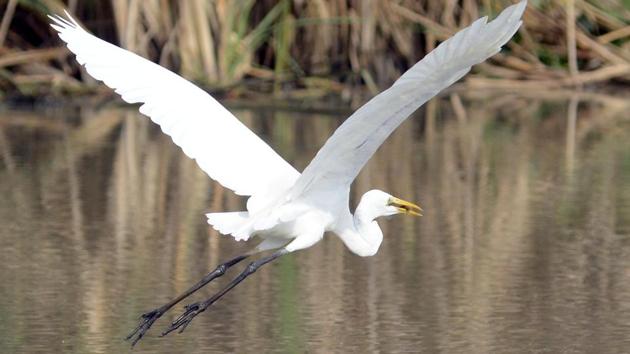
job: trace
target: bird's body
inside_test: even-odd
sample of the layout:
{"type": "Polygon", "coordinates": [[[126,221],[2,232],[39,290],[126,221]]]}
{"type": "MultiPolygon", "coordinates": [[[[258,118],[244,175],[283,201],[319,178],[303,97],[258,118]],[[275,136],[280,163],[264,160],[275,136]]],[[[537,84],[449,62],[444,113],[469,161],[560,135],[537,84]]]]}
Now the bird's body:
{"type": "Polygon", "coordinates": [[[474,64],[480,63],[498,52],[519,28],[526,0],[507,8],[489,24],[484,16],[441,44],[399,78],[390,88],[373,98],[360,108],[337,129],[301,174],[212,97],[195,85],[158,65],[91,35],[67,14],[69,21],[54,15],[52,25],[90,75],[112,88],[128,103],[141,103],[140,112],[150,117],[191,158],[212,178],[239,195],[247,196],[247,210],[207,214],[209,224],[223,234],[232,235],[237,241],[259,236],[262,241],[255,250],[220,265],[189,290],[164,306],[143,315],[143,321],[129,337],[136,343],[159,316],[178,302],[226,271],[230,267],[255,253],[275,249],[273,254],[253,262],[225,288],[206,301],[190,305],[165,333],[186,327],[191,320],[261,266],[284,254],[307,248],[321,240],[325,232],[335,233],[351,251],[360,256],[371,256],[377,252],[384,236],[376,221],[378,217],[401,213],[420,216],[421,208],[376,189],[364,193],[353,215],[349,208],[350,186],[362,168],[385,140],[406,118],[425,102],[464,76],[474,64]]]}
{"type": "Polygon", "coordinates": [[[259,251],[278,248],[285,245],[290,252],[309,247],[321,240],[325,232],[331,232],[337,235],[351,251],[360,256],[370,256],[376,253],[382,241],[383,234],[375,221],[376,217],[391,215],[401,212],[397,207],[386,205],[389,202],[404,208],[410,208],[405,212],[413,214],[419,212],[419,208],[414,205],[377,190],[372,190],[364,195],[355,210],[354,214],[350,212],[348,199],[349,193],[329,194],[320,205],[313,205],[301,200],[284,202],[287,194],[281,195],[277,204],[271,204],[257,213],[251,214],[247,212],[207,213],[208,222],[223,234],[234,234],[238,240],[239,235],[246,235],[246,239],[255,235],[264,241],[256,247],[259,251]]]}

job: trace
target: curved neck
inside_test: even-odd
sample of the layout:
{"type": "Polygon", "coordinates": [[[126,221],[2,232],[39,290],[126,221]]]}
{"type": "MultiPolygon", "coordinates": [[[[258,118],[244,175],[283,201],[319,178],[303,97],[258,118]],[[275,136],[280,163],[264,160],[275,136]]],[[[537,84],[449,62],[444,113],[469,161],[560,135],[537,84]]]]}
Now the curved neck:
{"type": "Polygon", "coordinates": [[[374,219],[380,215],[374,215],[371,208],[367,208],[360,203],[355,211],[353,219],[352,225],[348,225],[338,234],[346,246],[354,253],[360,256],[371,256],[377,253],[383,239],[383,233],[374,219]]]}
{"type": "Polygon", "coordinates": [[[364,240],[369,246],[369,251],[370,255],[376,254],[382,242],[383,238],[383,234],[378,224],[375,220],[375,216],[371,216],[367,217],[364,215],[355,212],[354,219],[356,229],[360,238],[364,240]]]}

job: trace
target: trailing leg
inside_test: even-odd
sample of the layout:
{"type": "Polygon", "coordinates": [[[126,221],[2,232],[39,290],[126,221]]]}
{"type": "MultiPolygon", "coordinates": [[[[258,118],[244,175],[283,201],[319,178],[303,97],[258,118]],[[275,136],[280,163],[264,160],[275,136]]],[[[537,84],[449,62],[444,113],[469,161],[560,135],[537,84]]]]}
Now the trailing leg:
{"type": "Polygon", "coordinates": [[[178,317],[162,334],[162,337],[173,331],[179,329],[179,333],[183,332],[194,318],[194,317],[203,312],[211,305],[223,296],[250,275],[254,273],[260,267],[290,252],[283,248],[268,256],[252,262],[245,268],[245,270],[234,279],[223,289],[211,297],[204,301],[195,303],[185,306],[185,310],[183,314],[178,317]]]}
{"type": "Polygon", "coordinates": [[[175,305],[201,288],[213,280],[225,274],[228,269],[234,265],[249,257],[252,253],[251,252],[244,255],[238,256],[228,261],[217,266],[213,271],[209,273],[189,289],[180,295],[164,305],[158,308],[143,314],[140,319],[140,323],[126,338],[126,340],[132,340],[132,346],[134,346],[145,334],[156,320],[160,318],[163,314],[175,305]]]}

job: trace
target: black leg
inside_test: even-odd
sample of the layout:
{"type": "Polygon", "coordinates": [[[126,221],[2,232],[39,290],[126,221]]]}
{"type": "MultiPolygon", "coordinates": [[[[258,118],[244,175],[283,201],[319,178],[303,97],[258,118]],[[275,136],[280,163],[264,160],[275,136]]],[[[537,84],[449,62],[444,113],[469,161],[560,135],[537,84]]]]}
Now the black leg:
{"type": "Polygon", "coordinates": [[[216,269],[209,273],[193,286],[173,300],[162,306],[149,312],[143,314],[139,325],[126,337],[126,340],[132,340],[132,346],[134,346],[144,335],[156,320],[172,307],[213,280],[225,274],[226,271],[232,266],[247,258],[250,254],[238,256],[226,262],[219,265],[216,269]]]}
{"type": "Polygon", "coordinates": [[[196,316],[207,309],[211,305],[218,300],[242,281],[257,270],[261,266],[268,263],[289,252],[284,249],[280,250],[275,252],[271,255],[260,259],[253,262],[248,265],[243,272],[234,279],[223,289],[205,301],[195,303],[185,306],[185,310],[183,314],[178,317],[162,334],[162,337],[173,331],[180,328],[179,333],[183,332],[193,319],[196,316]]]}

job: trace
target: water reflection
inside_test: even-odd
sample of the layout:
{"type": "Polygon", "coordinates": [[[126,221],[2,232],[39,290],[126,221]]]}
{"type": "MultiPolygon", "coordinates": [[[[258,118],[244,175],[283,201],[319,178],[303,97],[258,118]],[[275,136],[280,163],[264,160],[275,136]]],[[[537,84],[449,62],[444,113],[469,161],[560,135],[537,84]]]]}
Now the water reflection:
{"type": "MultiPolygon", "coordinates": [[[[357,179],[353,193],[355,198],[370,188],[381,188],[406,199],[420,201],[426,210],[423,219],[398,217],[380,222],[386,236],[378,256],[364,259],[352,255],[333,237],[260,271],[188,328],[184,335],[154,338],[167,322],[163,319],[135,351],[140,353],[209,352],[379,352],[476,353],[499,352],[624,352],[630,345],[630,138],[627,100],[584,95],[545,101],[521,97],[460,97],[455,94],[430,103],[394,133],[357,179]]],[[[133,327],[139,314],[161,304],[186,288],[218,262],[247,248],[218,235],[207,227],[202,213],[208,210],[238,210],[244,202],[209,179],[147,119],[139,119],[133,110],[110,108],[41,112],[7,111],[0,113],[0,224],[0,250],[0,353],[49,352],[106,353],[128,350],[122,339],[133,327]]],[[[344,117],[271,110],[256,111],[234,108],[235,113],[301,170],[344,117]]],[[[212,294],[227,278],[204,290],[196,299],[212,294]]]]}

